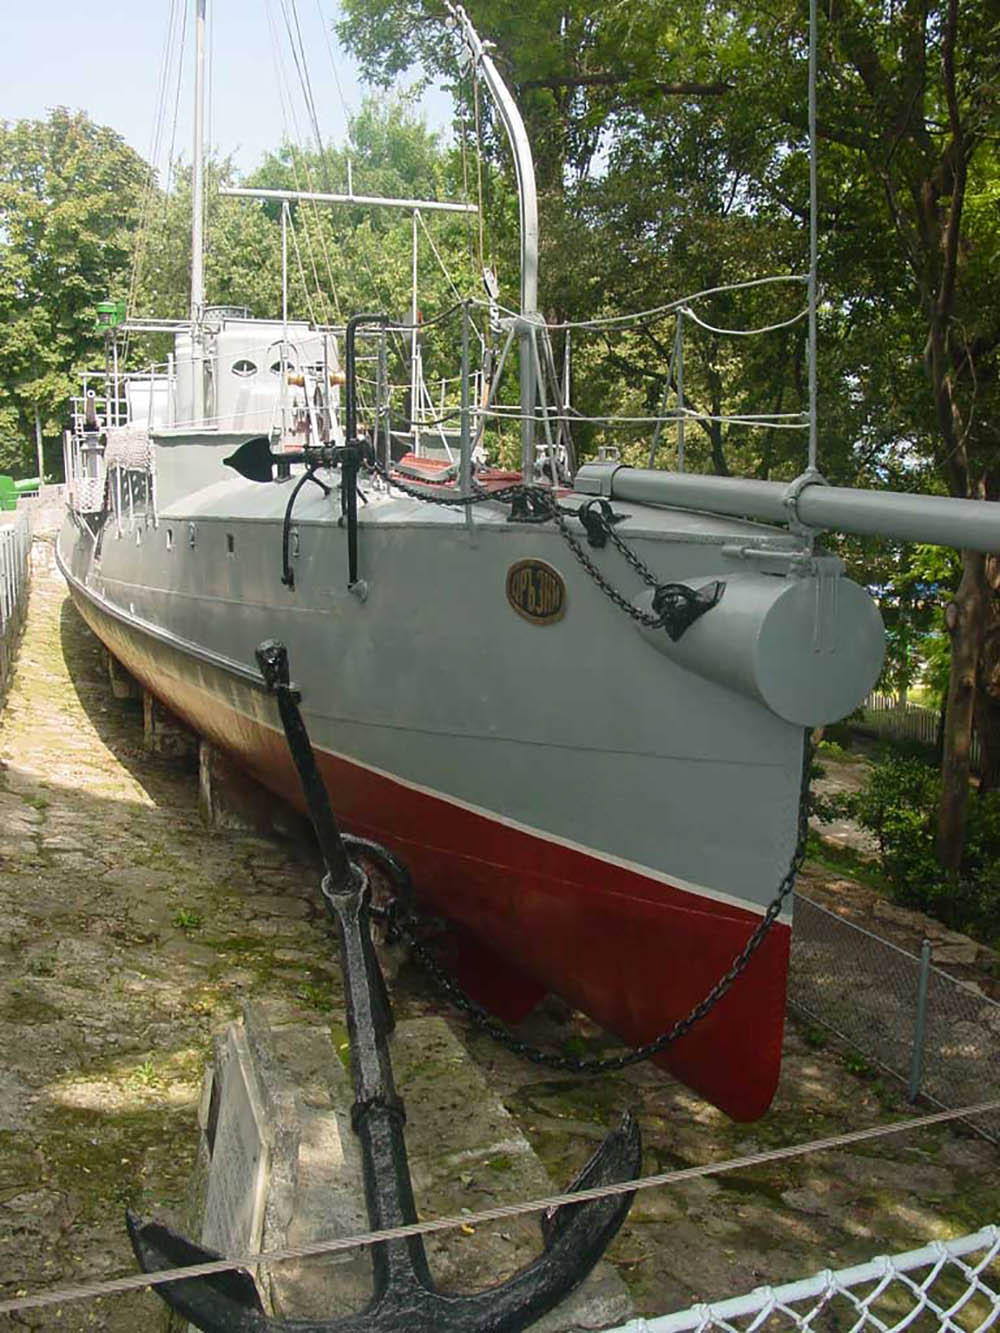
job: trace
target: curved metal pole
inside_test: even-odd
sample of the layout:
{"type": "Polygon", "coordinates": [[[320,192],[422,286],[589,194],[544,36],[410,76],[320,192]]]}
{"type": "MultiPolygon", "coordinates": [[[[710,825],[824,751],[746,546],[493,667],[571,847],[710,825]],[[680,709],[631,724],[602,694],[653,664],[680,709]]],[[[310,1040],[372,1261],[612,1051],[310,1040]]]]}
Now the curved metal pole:
{"type": "Polygon", "coordinates": [[[459,25],[472,60],[478,64],[504,124],[514,158],[518,185],[521,241],[520,340],[521,407],[522,423],[522,475],[526,484],[534,481],[534,419],[536,392],[534,339],[538,315],[538,220],[537,193],[531,148],[522,117],[510,91],[499,74],[483,43],[461,5],[453,5],[446,0],[447,8],[459,25]]]}
{"type": "Polygon", "coordinates": [[[817,277],[818,255],[817,142],[817,115],[816,94],[817,72],[817,0],[810,0],[809,25],[808,109],[809,159],[809,261],[808,284],[808,401],[809,423],[808,468],[814,471],[817,467],[818,420],[817,414],[818,392],[817,369],[817,277]]]}

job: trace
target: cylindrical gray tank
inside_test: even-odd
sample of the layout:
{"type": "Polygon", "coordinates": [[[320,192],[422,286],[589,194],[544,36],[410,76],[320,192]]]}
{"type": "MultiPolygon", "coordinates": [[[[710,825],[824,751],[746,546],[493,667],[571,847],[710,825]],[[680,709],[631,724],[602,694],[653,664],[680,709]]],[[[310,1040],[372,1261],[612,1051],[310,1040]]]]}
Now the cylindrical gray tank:
{"type": "MultiPolygon", "coordinates": [[[[835,572],[840,562],[818,560],[821,576],[787,577],[749,571],[724,576],[725,589],[719,603],[699,618],[674,642],[662,628],[644,628],[641,633],[660,651],[680,665],[758,701],[785,720],[806,727],[820,726],[847,715],[864,699],[878,678],[885,652],[884,628],[875,604],[863,588],[835,572]]],[[[637,596],[635,606],[651,613],[652,590],[637,596]]],[[[715,580],[701,579],[689,583],[696,589],[715,580]]]]}
{"type": "Polygon", "coordinates": [[[194,377],[193,344],[190,331],[179,331],[175,334],[175,364],[176,368],[174,418],[174,424],[179,426],[193,424],[194,398],[194,377]]]}

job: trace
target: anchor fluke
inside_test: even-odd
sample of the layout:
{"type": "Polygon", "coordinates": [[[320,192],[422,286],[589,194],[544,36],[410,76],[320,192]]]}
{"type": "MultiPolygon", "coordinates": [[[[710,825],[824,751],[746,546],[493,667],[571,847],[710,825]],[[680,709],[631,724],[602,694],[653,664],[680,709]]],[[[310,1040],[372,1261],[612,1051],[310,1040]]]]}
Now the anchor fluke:
{"type": "MultiPolygon", "coordinates": [[[[424,1261],[414,1265],[403,1241],[388,1242],[396,1262],[389,1261],[393,1277],[365,1311],[329,1321],[288,1321],[265,1314],[254,1281],[240,1270],[157,1285],[158,1296],[205,1333],[519,1333],[556,1306],[584,1280],[616,1234],[629,1211],[634,1194],[630,1192],[563,1205],[542,1216],[545,1252],[505,1282],[474,1294],[454,1295],[437,1292],[429,1282],[424,1261]]],[[[637,1178],[641,1165],[640,1131],[633,1114],[626,1112],[618,1128],[609,1134],[569,1187],[569,1192],[637,1178]]],[[[126,1223],[140,1267],[147,1272],[213,1261],[221,1256],[184,1238],[158,1222],[143,1222],[130,1212],[126,1223]]],[[[415,1238],[421,1260],[423,1243],[415,1238]]]]}
{"type": "Polygon", "coordinates": [[[227,466],[249,480],[263,483],[273,481],[276,457],[272,452],[269,436],[259,436],[248,440],[222,461],[227,466]]]}
{"type": "MultiPolygon", "coordinates": [[[[253,1279],[244,1271],[236,1269],[186,1280],[182,1279],[157,1286],[156,1292],[171,1308],[203,1330],[238,1330],[242,1333],[264,1333],[269,1324],[253,1279]]],[[[126,1224],[135,1255],[142,1270],[148,1273],[220,1260],[222,1256],[193,1242],[155,1221],[144,1221],[129,1209],[126,1214],[126,1224]]]]}
{"type": "MultiPolygon", "coordinates": [[[[631,1111],[626,1111],[617,1129],[608,1134],[568,1188],[568,1193],[634,1179],[639,1175],[641,1167],[641,1137],[638,1123],[631,1111]]],[[[596,1246],[598,1235],[604,1236],[594,1258],[594,1263],[617,1232],[630,1208],[634,1191],[586,1202],[587,1233],[596,1246]],[[606,1213],[602,1224],[600,1212],[606,1213]]],[[[543,1213],[541,1227],[547,1251],[560,1243],[582,1209],[580,1205],[566,1204],[543,1213]]]]}
{"type": "Polygon", "coordinates": [[[273,481],[277,465],[305,462],[310,469],[336,466],[344,454],[344,446],[328,445],[307,446],[301,449],[274,451],[268,436],[259,436],[249,439],[223,460],[224,465],[228,466],[245,478],[255,482],[264,483],[273,481]]]}

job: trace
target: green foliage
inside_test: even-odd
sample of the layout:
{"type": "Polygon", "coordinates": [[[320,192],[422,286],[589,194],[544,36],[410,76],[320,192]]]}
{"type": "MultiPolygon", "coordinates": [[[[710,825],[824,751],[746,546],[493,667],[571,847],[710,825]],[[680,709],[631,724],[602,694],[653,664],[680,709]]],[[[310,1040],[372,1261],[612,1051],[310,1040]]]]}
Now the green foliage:
{"type": "Polygon", "coordinates": [[[103,340],[94,331],[94,304],[101,299],[126,295],[132,231],[137,221],[141,188],[149,173],[144,163],[113,131],[95,125],[83,114],[56,108],[45,121],[0,122],[0,464],[32,475],[36,410],[47,440],[58,434],[79,362],[99,359],[103,340]]]}
{"type": "Polygon", "coordinates": [[[180,906],[175,914],[173,924],[184,932],[191,932],[200,929],[203,924],[202,914],[196,909],[180,906]]]}
{"type": "Polygon", "coordinates": [[[0,473],[15,475],[28,475],[29,446],[24,436],[19,420],[17,408],[13,402],[0,403],[0,473]]]}
{"type": "Polygon", "coordinates": [[[937,771],[921,759],[889,750],[872,766],[866,784],[856,793],[842,794],[819,802],[821,818],[851,818],[873,834],[878,846],[878,866],[898,901],[936,916],[948,925],[990,936],[1000,931],[1000,792],[974,797],[969,806],[969,828],[960,875],[955,879],[944,874],[935,855],[935,819],[940,800],[941,779],[937,771]]]}

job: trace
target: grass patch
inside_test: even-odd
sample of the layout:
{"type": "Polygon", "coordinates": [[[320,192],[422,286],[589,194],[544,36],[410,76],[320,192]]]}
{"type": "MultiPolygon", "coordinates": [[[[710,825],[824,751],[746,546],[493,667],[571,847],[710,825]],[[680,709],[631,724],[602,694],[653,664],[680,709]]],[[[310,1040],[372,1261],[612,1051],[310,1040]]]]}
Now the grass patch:
{"type": "Polygon", "coordinates": [[[127,1205],[141,1212],[151,1212],[183,1204],[197,1146],[197,1130],[192,1112],[175,1112],[159,1106],[144,1111],[108,1112],[62,1108],[50,1111],[36,1137],[44,1167],[39,1181],[72,1197],[75,1206],[74,1225],[106,1220],[108,1213],[127,1205]]]}
{"type": "Polygon", "coordinates": [[[876,863],[854,849],[825,841],[815,831],[810,831],[807,842],[806,851],[807,860],[812,861],[824,869],[843,874],[874,890],[887,898],[892,898],[891,885],[884,875],[880,872],[876,863]]]}

